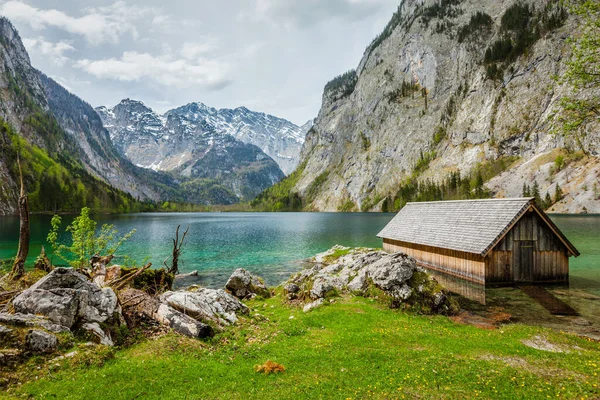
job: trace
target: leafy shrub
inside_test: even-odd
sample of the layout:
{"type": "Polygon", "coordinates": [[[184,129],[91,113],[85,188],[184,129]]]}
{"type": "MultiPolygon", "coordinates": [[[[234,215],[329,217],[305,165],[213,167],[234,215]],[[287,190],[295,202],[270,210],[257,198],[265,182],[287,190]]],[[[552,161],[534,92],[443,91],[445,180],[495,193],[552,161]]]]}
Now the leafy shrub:
{"type": "Polygon", "coordinates": [[[89,215],[91,209],[84,207],[81,212],[65,230],[71,234],[71,244],[68,246],[58,242],[61,217],[55,214],[51,221],[51,229],[46,240],[52,245],[53,254],[70,264],[74,268],[82,268],[86,266],[93,255],[108,256],[113,255],[123,243],[129,239],[135,232],[134,230],[119,238],[117,236],[118,232],[113,225],[104,224],[97,234],[97,222],[92,220],[89,215]]]}
{"type": "Polygon", "coordinates": [[[436,156],[436,152],[435,151],[425,152],[425,153],[421,151],[420,156],[415,165],[413,170],[415,174],[419,174],[425,171],[429,166],[430,162],[434,160],[436,156]]]}

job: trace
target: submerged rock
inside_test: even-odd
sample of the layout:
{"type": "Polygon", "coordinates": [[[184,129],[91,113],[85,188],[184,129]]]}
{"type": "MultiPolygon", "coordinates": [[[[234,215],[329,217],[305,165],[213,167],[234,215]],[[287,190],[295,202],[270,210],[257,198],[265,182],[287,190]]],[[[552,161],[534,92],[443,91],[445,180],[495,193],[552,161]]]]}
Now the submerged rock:
{"type": "Polygon", "coordinates": [[[169,292],[165,293],[161,296],[161,300],[176,309],[198,320],[206,322],[214,322],[220,325],[230,325],[237,322],[237,317],[236,313],[248,314],[249,310],[247,306],[242,303],[235,297],[221,289],[215,289],[199,288],[194,291],[185,291],[169,292]]]}
{"type": "Polygon", "coordinates": [[[238,268],[233,273],[228,280],[226,284],[226,289],[230,291],[235,296],[242,299],[255,295],[261,296],[267,298],[271,296],[270,292],[262,279],[254,275],[242,268],[238,268]]]}

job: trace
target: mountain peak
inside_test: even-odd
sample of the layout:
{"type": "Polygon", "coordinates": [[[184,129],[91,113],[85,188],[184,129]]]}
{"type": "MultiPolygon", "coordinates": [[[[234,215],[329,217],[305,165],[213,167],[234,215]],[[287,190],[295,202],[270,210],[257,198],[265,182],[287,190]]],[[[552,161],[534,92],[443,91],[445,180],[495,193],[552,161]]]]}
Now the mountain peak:
{"type": "Polygon", "coordinates": [[[161,116],[148,107],[143,102],[127,98],[111,109],[96,108],[107,127],[125,126],[129,128],[124,130],[112,129],[112,136],[118,147],[122,147],[120,143],[135,140],[142,136],[149,137],[147,134],[157,137],[168,136],[171,140],[181,135],[188,136],[210,134],[229,136],[246,143],[256,145],[276,161],[282,170],[287,174],[295,169],[307,129],[299,127],[287,120],[263,113],[250,110],[243,105],[234,109],[217,109],[200,102],[192,102],[168,111],[161,116]]]}

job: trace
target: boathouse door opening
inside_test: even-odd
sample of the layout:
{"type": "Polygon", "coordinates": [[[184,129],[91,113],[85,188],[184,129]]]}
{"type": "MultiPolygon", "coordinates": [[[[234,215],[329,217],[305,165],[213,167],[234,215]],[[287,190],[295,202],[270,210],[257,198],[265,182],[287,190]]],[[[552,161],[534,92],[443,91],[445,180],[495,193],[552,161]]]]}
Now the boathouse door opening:
{"type": "Polygon", "coordinates": [[[517,241],[519,250],[519,257],[516,270],[518,278],[517,281],[522,282],[533,282],[534,258],[534,241],[528,240],[517,241]]]}

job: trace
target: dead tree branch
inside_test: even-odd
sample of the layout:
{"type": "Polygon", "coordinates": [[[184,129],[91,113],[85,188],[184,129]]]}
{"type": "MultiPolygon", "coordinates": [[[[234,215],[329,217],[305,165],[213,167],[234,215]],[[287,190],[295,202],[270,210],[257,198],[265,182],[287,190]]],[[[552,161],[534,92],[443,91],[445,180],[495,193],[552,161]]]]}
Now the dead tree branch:
{"type": "Polygon", "coordinates": [[[169,273],[177,275],[179,272],[178,266],[179,264],[179,258],[181,254],[181,249],[184,244],[187,235],[189,230],[189,225],[186,230],[183,234],[180,241],[179,236],[179,232],[181,225],[177,226],[175,238],[173,240],[173,249],[171,259],[172,259],[171,266],[167,266],[167,263],[165,259],[164,265],[167,267],[169,273]]]}
{"type": "Polygon", "coordinates": [[[119,290],[123,288],[143,272],[151,267],[153,263],[149,263],[142,267],[138,269],[134,272],[119,278],[112,280],[104,285],[111,287],[115,290],[119,290]]]}

